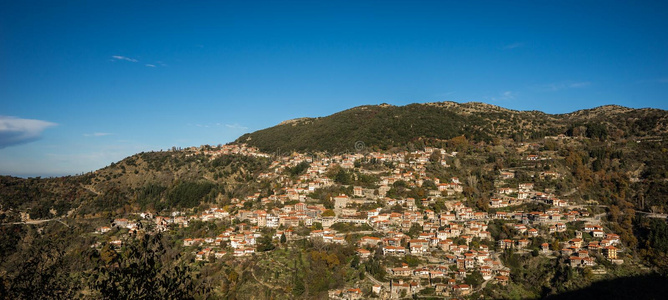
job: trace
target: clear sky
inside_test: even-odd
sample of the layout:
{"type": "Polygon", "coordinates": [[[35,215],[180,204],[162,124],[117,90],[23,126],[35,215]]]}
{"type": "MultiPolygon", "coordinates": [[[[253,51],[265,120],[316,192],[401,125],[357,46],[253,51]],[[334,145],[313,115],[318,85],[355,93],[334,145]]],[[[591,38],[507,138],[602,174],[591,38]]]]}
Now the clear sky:
{"type": "Polygon", "coordinates": [[[324,116],[358,105],[387,103],[401,105],[417,102],[452,101],[462,102],[479,101],[514,109],[561,113],[608,104],[668,109],[668,1],[229,1],[0,1],[0,174],[20,176],[56,176],[92,171],[137,152],[233,141],[236,137],[292,118],[324,116]]]}

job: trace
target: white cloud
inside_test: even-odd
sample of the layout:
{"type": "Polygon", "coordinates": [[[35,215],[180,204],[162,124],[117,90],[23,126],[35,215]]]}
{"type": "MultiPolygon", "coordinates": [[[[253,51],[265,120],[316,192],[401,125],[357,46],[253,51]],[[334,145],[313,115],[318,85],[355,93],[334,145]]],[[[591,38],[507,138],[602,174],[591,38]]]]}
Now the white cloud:
{"type": "Polygon", "coordinates": [[[138,60],[131,58],[123,56],[118,55],[114,55],[113,57],[112,55],[112,59],[117,60],[122,60],[132,62],[138,62],[138,60]]]}
{"type": "Polygon", "coordinates": [[[226,127],[231,129],[242,130],[246,130],[249,128],[244,126],[243,126],[237,123],[233,124],[225,124],[226,127]]]}
{"type": "Polygon", "coordinates": [[[96,133],[87,134],[83,134],[83,136],[88,137],[99,137],[112,135],[112,133],[98,132],[94,132],[96,133]]]}
{"type": "Polygon", "coordinates": [[[537,89],[543,91],[552,91],[550,92],[558,91],[566,89],[579,88],[583,88],[591,85],[591,82],[586,81],[582,82],[576,82],[569,81],[565,82],[559,82],[555,83],[543,84],[537,86],[537,89]]]}
{"type": "Polygon", "coordinates": [[[42,131],[57,124],[52,122],[30,119],[25,119],[9,116],[0,116],[0,149],[7,147],[31,142],[40,139],[42,131]]]}
{"type": "Polygon", "coordinates": [[[155,68],[156,66],[152,64],[145,64],[146,68],[147,67],[155,68]]]}
{"type": "Polygon", "coordinates": [[[577,82],[569,84],[569,88],[580,88],[588,86],[592,83],[589,82],[577,82]]]}
{"type": "Polygon", "coordinates": [[[523,42],[518,42],[510,44],[509,44],[502,47],[502,49],[507,50],[515,49],[516,48],[522,47],[526,44],[523,42]]]}
{"type": "Polygon", "coordinates": [[[203,123],[198,123],[194,124],[190,123],[186,124],[189,126],[193,126],[203,128],[207,128],[224,127],[235,130],[248,130],[249,128],[245,126],[241,125],[237,123],[231,124],[225,124],[218,122],[216,123],[207,123],[201,124],[203,123]]]}
{"type": "Polygon", "coordinates": [[[501,93],[500,96],[496,97],[491,97],[490,99],[493,101],[497,101],[510,100],[515,99],[516,95],[517,94],[511,91],[505,91],[501,93]]]}

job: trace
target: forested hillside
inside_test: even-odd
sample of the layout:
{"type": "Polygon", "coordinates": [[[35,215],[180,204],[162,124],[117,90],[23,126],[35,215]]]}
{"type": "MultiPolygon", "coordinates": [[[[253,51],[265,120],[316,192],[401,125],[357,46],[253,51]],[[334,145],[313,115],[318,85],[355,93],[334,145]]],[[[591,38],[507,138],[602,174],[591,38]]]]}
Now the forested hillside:
{"type": "Polygon", "coordinates": [[[355,151],[355,142],[360,141],[373,150],[385,150],[421,140],[428,144],[433,144],[459,136],[464,136],[469,140],[480,142],[490,142],[494,139],[509,138],[519,142],[540,139],[561,134],[616,140],[622,138],[664,136],[668,131],[668,115],[665,111],[653,109],[631,109],[618,106],[607,106],[560,115],[551,115],[536,111],[516,111],[481,103],[466,103],[442,102],[440,103],[414,104],[403,106],[381,105],[356,107],[326,117],[314,118],[303,118],[284,122],[276,126],[241,136],[237,141],[255,146],[266,152],[284,151],[326,151],[334,153],[355,151]]]}

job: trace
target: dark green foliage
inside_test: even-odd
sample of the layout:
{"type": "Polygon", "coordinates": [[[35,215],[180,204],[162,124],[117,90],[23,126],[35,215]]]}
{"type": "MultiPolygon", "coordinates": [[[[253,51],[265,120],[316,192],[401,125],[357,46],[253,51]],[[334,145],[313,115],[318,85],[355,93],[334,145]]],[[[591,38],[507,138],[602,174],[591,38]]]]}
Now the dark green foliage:
{"type": "Polygon", "coordinates": [[[605,125],[600,123],[591,123],[586,125],[587,135],[587,137],[592,138],[603,139],[607,138],[608,133],[605,125]]]}
{"type": "Polygon", "coordinates": [[[164,196],[167,189],[165,186],[155,183],[150,183],[141,188],[137,190],[136,195],[137,203],[144,209],[149,206],[156,206],[161,200],[164,196]]]}
{"type": "MultiPolygon", "coordinates": [[[[464,116],[448,108],[428,106],[419,104],[413,104],[402,107],[393,107],[366,106],[350,109],[325,118],[311,119],[286,125],[281,125],[242,136],[237,140],[255,145],[266,151],[274,151],[279,148],[300,151],[313,150],[311,151],[350,152],[361,150],[355,148],[355,141],[363,141],[367,147],[378,149],[388,149],[394,146],[402,146],[412,141],[416,137],[447,139],[461,135],[474,126],[481,126],[485,120],[479,116],[464,116]]],[[[488,133],[480,131],[472,135],[481,140],[488,138],[488,133]]],[[[504,113],[491,113],[485,117],[497,118],[504,113]]]]}
{"type": "Polygon", "coordinates": [[[333,172],[332,171],[333,176],[330,177],[335,181],[335,183],[343,185],[349,185],[353,184],[354,181],[351,172],[339,167],[332,170],[333,172]]]}
{"type": "Polygon", "coordinates": [[[421,262],[421,261],[418,257],[411,255],[405,255],[401,261],[405,263],[409,265],[408,266],[413,268],[418,266],[421,262]]]}
{"type": "Polygon", "coordinates": [[[2,237],[0,240],[0,265],[4,259],[15,251],[22,236],[25,230],[24,226],[18,225],[6,226],[0,226],[0,237],[2,237]]]}
{"type": "Polygon", "coordinates": [[[665,111],[648,109],[623,111],[612,107],[605,107],[580,111],[563,115],[549,115],[535,111],[516,112],[493,106],[477,103],[446,103],[433,105],[413,104],[399,107],[393,106],[362,106],[343,111],[326,117],[299,120],[289,124],[280,125],[241,136],[236,142],[248,143],[268,152],[291,150],[303,152],[314,151],[327,151],[333,153],[352,152],[369,149],[374,150],[385,150],[410,144],[432,144],[462,136],[473,142],[492,142],[492,137],[511,138],[520,141],[541,139],[563,133],[573,136],[584,136],[596,139],[606,139],[611,131],[619,130],[626,135],[634,134],[638,135],[657,134],[661,124],[666,122],[665,111]],[[355,149],[355,141],[363,141],[366,149],[355,149]],[[495,120],[504,120],[503,124],[495,120]]]}
{"type": "Polygon", "coordinates": [[[98,212],[103,211],[110,211],[115,210],[122,207],[129,202],[130,197],[130,191],[115,186],[111,186],[104,190],[97,196],[96,196],[92,202],[91,212],[96,211],[98,212]]]}
{"type": "Polygon", "coordinates": [[[421,226],[417,223],[413,223],[410,228],[407,234],[408,235],[413,238],[419,237],[418,236],[421,232],[422,234],[422,226],[421,226]]]}
{"type": "Polygon", "coordinates": [[[431,287],[428,287],[423,289],[418,293],[421,295],[433,295],[435,292],[435,288],[431,287]]]}
{"type": "Polygon", "coordinates": [[[288,175],[293,176],[301,175],[302,174],[306,172],[310,165],[309,162],[305,161],[304,161],[291,168],[287,168],[285,171],[288,175]]]}
{"type": "Polygon", "coordinates": [[[431,180],[425,180],[422,185],[422,188],[429,190],[436,190],[437,188],[436,184],[431,180]]]}
{"type": "Polygon", "coordinates": [[[71,299],[75,297],[81,287],[79,282],[67,274],[70,267],[65,260],[65,252],[60,245],[56,245],[48,240],[40,239],[35,245],[27,249],[27,252],[23,253],[25,259],[20,261],[14,262],[13,275],[5,274],[0,277],[0,291],[4,290],[0,297],[4,299],[71,299]]]}
{"type": "Polygon", "coordinates": [[[382,265],[380,260],[374,257],[373,257],[363,264],[365,271],[367,272],[376,279],[379,280],[383,281],[386,279],[387,273],[384,266],[382,265]]]}
{"type": "Polygon", "coordinates": [[[160,235],[146,235],[141,239],[132,241],[117,258],[104,265],[99,267],[95,270],[91,284],[91,289],[100,293],[96,296],[106,299],[193,299],[196,291],[188,266],[179,264],[178,257],[172,258],[167,255],[167,248],[160,235]]]}
{"type": "Polygon", "coordinates": [[[478,270],[474,271],[465,278],[465,282],[473,287],[478,287],[484,280],[482,275],[478,270]]]}
{"type": "Polygon", "coordinates": [[[304,280],[298,276],[295,277],[297,278],[294,283],[294,287],[292,291],[293,295],[298,296],[299,296],[303,295],[305,291],[304,280]]]}
{"type": "Polygon", "coordinates": [[[377,187],[376,183],[380,180],[378,176],[356,172],[354,176],[355,180],[353,184],[357,186],[360,186],[366,188],[375,188],[377,187]]]}
{"type": "Polygon", "coordinates": [[[209,193],[216,187],[213,183],[207,182],[181,182],[175,186],[172,190],[170,190],[167,196],[167,205],[170,207],[174,207],[189,208],[197,206],[202,202],[210,201],[216,196],[209,193]]]}
{"type": "Polygon", "coordinates": [[[324,206],[329,209],[334,209],[334,204],[331,200],[331,198],[337,196],[341,194],[345,194],[349,196],[353,195],[353,186],[349,186],[347,187],[334,185],[328,187],[316,189],[313,193],[309,195],[312,198],[317,199],[323,202],[324,206]]]}
{"type": "Polygon", "coordinates": [[[662,273],[668,274],[668,224],[666,224],[666,220],[651,218],[643,218],[639,216],[635,221],[635,230],[638,237],[640,250],[640,255],[659,268],[662,273]]]}
{"type": "Polygon", "coordinates": [[[545,298],[551,300],[562,300],[617,299],[664,299],[668,293],[668,285],[666,285],[668,278],[664,275],[653,274],[651,275],[618,278],[610,280],[604,280],[592,283],[591,286],[571,291],[556,295],[551,295],[545,298]]]}
{"type": "Polygon", "coordinates": [[[0,206],[4,211],[15,210],[26,210],[30,209],[31,213],[35,215],[35,218],[50,216],[49,210],[55,209],[57,215],[61,215],[67,212],[72,207],[81,203],[83,199],[92,198],[92,194],[81,186],[90,183],[92,175],[88,174],[86,175],[61,177],[44,179],[38,178],[33,178],[25,179],[6,176],[0,176],[0,206]]]}
{"type": "Polygon", "coordinates": [[[652,248],[654,248],[662,252],[668,252],[668,226],[664,220],[658,219],[650,219],[649,222],[648,231],[646,236],[646,240],[652,248]]]}
{"type": "Polygon", "coordinates": [[[343,223],[339,222],[341,223],[336,223],[331,226],[331,228],[339,232],[346,233],[344,232],[365,231],[370,231],[374,229],[367,224],[357,225],[350,223],[343,223]]]}
{"type": "Polygon", "coordinates": [[[351,261],[350,266],[356,270],[360,263],[360,259],[358,255],[355,255],[351,261]]]}
{"type": "Polygon", "coordinates": [[[266,232],[258,239],[257,244],[257,251],[260,252],[270,251],[276,248],[276,247],[273,243],[271,234],[268,232],[266,232]]]}

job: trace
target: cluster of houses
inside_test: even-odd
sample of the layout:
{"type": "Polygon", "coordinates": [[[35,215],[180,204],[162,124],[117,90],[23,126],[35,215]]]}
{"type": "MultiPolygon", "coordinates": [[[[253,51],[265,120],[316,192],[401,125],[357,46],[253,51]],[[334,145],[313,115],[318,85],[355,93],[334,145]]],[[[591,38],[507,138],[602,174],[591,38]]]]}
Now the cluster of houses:
{"type": "Polygon", "coordinates": [[[195,155],[200,153],[205,155],[213,159],[214,158],[224,155],[239,155],[259,157],[270,157],[270,155],[261,152],[255,147],[249,146],[245,144],[229,144],[216,147],[212,147],[207,145],[198,147],[191,147],[186,150],[191,153],[185,155],[190,156],[195,155]]]}
{"type": "Polygon", "coordinates": [[[618,257],[618,248],[614,246],[621,243],[619,235],[612,233],[605,233],[601,225],[589,224],[584,225],[584,232],[589,233],[592,238],[589,242],[585,242],[582,231],[578,231],[575,238],[569,240],[561,244],[562,248],[560,251],[561,255],[568,256],[571,267],[580,267],[593,266],[596,264],[595,259],[591,258],[592,254],[600,254],[607,259],[614,263],[619,264],[623,264],[623,259],[618,257]]]}
{"type": "MultiPolygon", "coordinates": [[[[534,183],[520,183],[515,186],[497,188],[495,197],[489,200],[489,207],[497,210],[492,213],[476,210],[459,201],[464,186],[455,176],[444,182],[437,178],[428,178],[427,165],[433,162],[447,168],[446,158],[458,155],[438,148],[428,148],[420,151],[393,153],[348,154],[329,157],[317,157],[296,153],[286,156],[275,156],[268,172],[259,174],[257,179],[270,180],[278,186],[272,195],[264,197],[257,193],[238,199],[231,199],[231,204],[225,207],[212,207],[199,213],[173,212],[168,216],[154,216],[149,213],[140,214],[143,222],[149,221],[155,230],[165,231],[171,226],[188,226],[194,219],[204,222],[226,220],[239,225],[206,238],[185,238],[182,244],[200,260],[205,261],[230,254],[236,257],[252,256],[255,252],[263,228],[276,229],[274,239],[279,240],[284,236],[288,241],[303,238],[338,244],[347,244],[346,235],[331,228],[335,223],[347,223],[365,227],[365,235],[356,241],[357,255],[363,260],[375,255],[403,257],[409,255],[423,258],[428,264],[412,267],[406,265],[387,267],[391,282],[372,286],[376,294],[386,293],[392,297],[414,294],[430,286],[440,295],[464,295],[473,292],[475,288],[464,283],[464,278],[478,271],[483,278],[503,285],[509,282],[509,270],[499,261],[498,252],[509,248],[521,250],[532,245],[532,240],[540,236],[548,240],[557,234],[566,231],[568,222],[583,221],[588,223],[573,239],[560,242],[561,251],[555,251],[548,242],[540,245],[540,252],[545,255],[560,254],[569,257],[572,267],[592,266],[596,263],[592,252],[600,253],[606,258],[618,263],[619,235],[607,232],[592,219],[587,210],[571,206],[568,201],[534,190],[534,183]],[[346,169],[356,168],[362,173],[378,175],[377,188],[369,190],[355,185],[352,194],[332,196],[330,208],[308,196],[317,189],[334,185],[334,180],[326,175],[334,165],[346,169]],[[387,193],[397,181],[404,181],[408,188],[423,186],[428,180],[434,183],[423,199],[388,197],[387,193]],[[488,230],[489,222],[500,220],[518,234],[512,238],[495,240],[488,230]],[[514,211],[510,209],[529,201],[544,203],[552,207],[543,211],[514,211]],[[368,170],[359,167],[359,161],[372,162],[389,162],[384,172],[368,170]],[[308,168],[296,178],[286,174],[285,170],[296,166],[308,161],[308,168]],[[291,229],[302,226],[313,229],[318,223],[323,229],[311,230],[308,236],[297,237],[291,229]],[[247,201],[259,202],[270,209],[245,209],[247,201]],[[425,208],[442,200],[446,208],[438,212],[425,208]],[[375,209],[358,209],[366,204],[383,204],[375,209]],[[419,225],[420,231],[408,237],[408,231],[419,225]],[[581,235],[588,232],[587,241],[581,235]],[[398,205],[402,210],[393,210],[398,205]]],[[[203,153],[212,158],[229,154],[272,157],[246,145],[227,145],[217,148],[196,148],[189,151],[203,153]]],[[[357,299],[363,296],[358,287],[330,292],[330,298],[357,299]]],[[[117,218],[112,225],[136,232],[142,223],[117,218]]],[[[499,173],[500,180],[512,180],[515,176],[514,171],[506,170],[499,173]]],[[[540,178],[559,178],[559,173],[542,172],[540,178]]],[[[111,227],[105,226],[96,230],[102,234],[110,231],[111,227]]]]}

